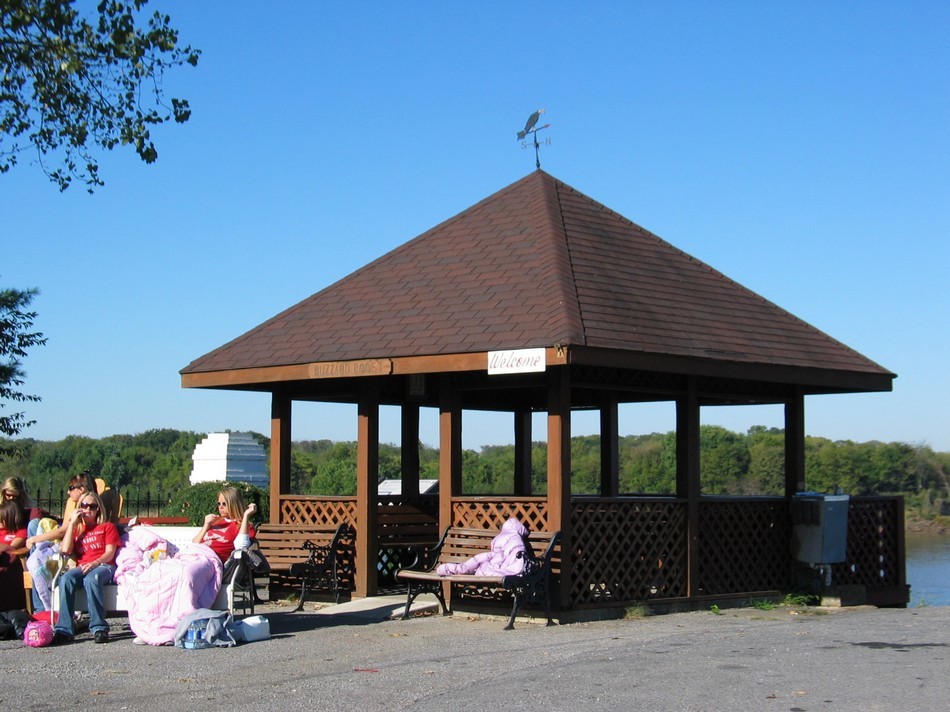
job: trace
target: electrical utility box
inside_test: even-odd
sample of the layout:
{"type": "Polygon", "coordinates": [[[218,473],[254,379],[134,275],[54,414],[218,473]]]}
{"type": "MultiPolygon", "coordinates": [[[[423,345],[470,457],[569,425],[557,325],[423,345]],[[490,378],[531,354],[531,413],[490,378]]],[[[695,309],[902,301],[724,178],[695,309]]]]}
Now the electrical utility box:
{"type": "Polygon", "coordinates": [[[840,563],[846,561],[849,495],[829,495],[810,492],[796,494],[792,499],[791,510],[793,530],[792,554],[799,562],[812,565],[840,563]]]}

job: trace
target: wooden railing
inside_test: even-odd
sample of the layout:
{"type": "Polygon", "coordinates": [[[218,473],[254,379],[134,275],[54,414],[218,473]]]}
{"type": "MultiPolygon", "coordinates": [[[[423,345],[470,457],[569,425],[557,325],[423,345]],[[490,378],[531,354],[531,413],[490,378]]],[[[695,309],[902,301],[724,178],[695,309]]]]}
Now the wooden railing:
{"type": "MultiPolygon", "coordinates": [[[[572,567],[567,608],[615,607],[645,602],[670,602],[708,598],[788,592],[794,587],[796,566],[791,553],[791,518],[787,499],[779,497],[702,497],[698,509],[697,567],[692,595],[689,586],[686,500],[670,497],[631,496],[614,498],[572,497],[570,537],[572,567]]],[[[852,497],[850,503],[847,561],[833,566],[834,583],[864,586],[868,602],[878,605],[903,605],[907,604],[902,497],[852,497]]],[[[546,497],[490,496],[466,496],[452,498],[453,526],[498,530],[507,518],[516,517],[533,531],[548,531],[548,510],[546,497]]],[[[282,496],[280,522],[337,525],[345,521],[355,526],[355,497],[282,496]]],[[[422,496],[412,502],[437,519],[437,496],[422,496]]],[[[396,560],[381,552],[380,575],[392,568],[396,560]]],[[[379,506],[406,504],[398,497],[380,498],[379,506]]],[[[398,531],[390,530],[388,536],[398,536],[398,531]]]]}

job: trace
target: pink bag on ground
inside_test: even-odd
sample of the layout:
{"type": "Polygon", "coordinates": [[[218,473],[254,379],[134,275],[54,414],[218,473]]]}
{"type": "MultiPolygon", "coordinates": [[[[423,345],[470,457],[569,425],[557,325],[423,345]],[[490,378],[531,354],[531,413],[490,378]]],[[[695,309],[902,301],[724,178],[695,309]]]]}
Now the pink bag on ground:
{"type": "Polygon", "coordinates": [[[24,634],[24,642],[27,646],[34,647],[44,647],[49,646],[53,639],[54,635],[54,631],[51,625],[47,622],[34,620],[29,622],[26,626],[24,634]]]}

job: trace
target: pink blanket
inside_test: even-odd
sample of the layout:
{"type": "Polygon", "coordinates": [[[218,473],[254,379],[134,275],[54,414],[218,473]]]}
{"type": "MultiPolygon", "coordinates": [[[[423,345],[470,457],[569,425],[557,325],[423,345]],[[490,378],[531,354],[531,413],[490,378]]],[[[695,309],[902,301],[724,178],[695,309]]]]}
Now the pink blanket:
{"type": "Polygon", "coordinates": [[[134,527],[128,535],[128,542],[119,550],[115,577],[128,608],[129,624],[136,636],[153,645],[161,645],[173,642],[177,623],[185,615],[199,608],[211,608],[216,598],[221,582],[223,567],[219,557],[206,545],[189,543],[178,549],[146,527],[134,527]],[[154,553],[163,546],[167,546],[167,558],[154,558],[154,553]]]}

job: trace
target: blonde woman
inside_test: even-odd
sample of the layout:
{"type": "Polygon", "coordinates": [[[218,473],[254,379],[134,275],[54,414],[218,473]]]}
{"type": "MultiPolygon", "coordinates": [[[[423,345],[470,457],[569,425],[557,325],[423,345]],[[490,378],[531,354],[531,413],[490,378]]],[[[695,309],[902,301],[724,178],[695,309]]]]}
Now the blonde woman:
{"type": "Polygon", "coordinates": [[[21,478],[13,476],[5,479],[0,490],[3,502],[10,501],[15,502],[22,512],[24,517],[28,517],[32,506],[27,494],[25,485],[21,478]]]}
{"type": "Polygon", "coordinates": [[[240,491],[233,487],[224,487],[217,495],[217,512],[206,515],[202,528],[194,538],[192,542],[205,544],[214,550],[222,561],[226,561],[234,550],[248,547],[256,533],[250,525],[250,518],[256,511],[256,505],[252,503],[246,506],[240,491]]]}
{"type": "Polygon", "coordinates": [[[74,632],[72,627],[75,610],[75,595],[81,585],[85,591],[90,615],[89,629],[96,643],[107,643],[109,639],[109,625],[105,618],[105,610],[103,586],[111,582],[115,571],[114,560],[121,543],[120,535],[115,525],[106,519],[107,515],[101,498],[94,492],[84,492],[77,509],[66,522],[66,528],[60,548],[61,552],[75,556],[77,565],[61,575],[59,582],[59,616],[55,626],[53,644],[67,643],[73,640],[74,632]]]}

